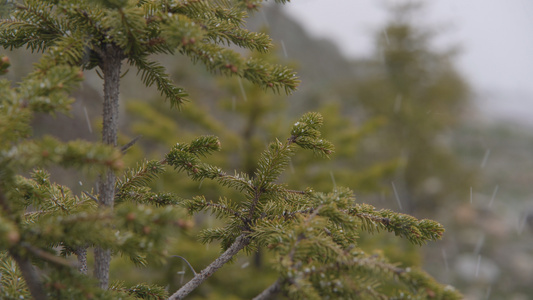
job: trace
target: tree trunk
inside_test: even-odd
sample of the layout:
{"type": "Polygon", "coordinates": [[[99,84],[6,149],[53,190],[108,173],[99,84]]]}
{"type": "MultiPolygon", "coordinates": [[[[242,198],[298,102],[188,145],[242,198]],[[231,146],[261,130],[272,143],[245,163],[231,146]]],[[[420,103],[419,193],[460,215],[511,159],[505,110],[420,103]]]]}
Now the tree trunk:
{"type": "Polygon", "coordinates": [[[10,252],[11,256],[17,264],[20,270],[32,297],[36,300],[46,300],[47,298],[42,285],[41,281],[39,277],[35,271],[34,267],[28,259],[20,257],[17,253],[10,252]]]}
{"type": "MultiPolygon", "coordinates": [[[[100,67],[102,69],[104,78],[104,94],[103,119],[102,140],[104,144],[117,146],[118,110],[120,72],[122,56],[120,48],[109,43],[103,50],[100,67]]],[[[109,267],[111,259],[111,254],[110,250],[97,247],[95,249],[95,262],[94,275],[99,281],[100,288],[107,289],[109,281],[109,267]]],[[[113,209],[116,177],[112,170],[108,170],[101,178],[99,185],[99,205],[104,209],[113,209]]]]}

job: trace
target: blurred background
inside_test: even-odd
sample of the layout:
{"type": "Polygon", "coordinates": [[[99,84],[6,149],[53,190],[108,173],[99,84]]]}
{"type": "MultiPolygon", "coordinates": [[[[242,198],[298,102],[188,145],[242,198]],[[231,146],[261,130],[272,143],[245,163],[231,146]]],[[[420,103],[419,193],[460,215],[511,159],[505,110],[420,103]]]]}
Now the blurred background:
{"type": "MultiPolygon", "coordinates": [[[[499,1],[459,0],[412,2],[400,1],[306,0],[292,2],[284,6],[271,3],[248,20],[249,29],[269,32],[277,47],[271,54],[244,54],[291,66],[297,70],[302,83],[295,95],[285,96],[269,93],[236,78],[219,78],[180,56],[158,56],[176,83],[189,91],[191,101],[180,111],[172,110],[153,89],[145,89],[134,72],[125,74],[121,88],[121,145],[142,134],[140,141],[129,150],[125,158],[130,166],[142,158],[160,159],[174,143],[187,141],[200,134],[212,134],[220,136],[223,152],[208,158],[229,172],[235,169],[252,174],[259,154],[271,140],[287,138],[290,126],[302,113],[319,110],[325,118],[324,137],[336,144],[336,154],[328,161],[303,152],[296,156],[283,178],[292,189],[312,188],[327,192],[340,185],[354,189],[358,201],[441,222],[447,230],[443,240],[420,247],[410,245],[386,233],[375,236],[361,235],[360,246],[370,252],[380,249],[401,266],[416,265],[430,273],[441,282],[455,286],[469,299],[530,299],[533,294],[533,201],[533,84],[533,40],[531,36],[533,4],[526,0],[499,1]]],[[[34,123],[35,135],[51,134],[65,140],[74,139],[100,140],[101,80],[95,72],[86,72],[86,81],[77,93],[71,116],[37,116],[34,123]]],[[[276,276],[268,266],[270,258],[265,251],[252,255],[239,257],[234,264],[225,267],[196,291],[191,299],[250,299],[274,281],[276,276]],[[258,272],[264,274],[249,284],[239,284],[258,272]]],[[[219,254],[219,245],[200,245],[194,236],[202,227],[217,225],[209,214],[181,221],[184,231],[176,234],[172,254],[184,256],[199,270],[219,254]]],[[[113,275],[133,281],[146,280],[169,286],[173,290],[192,276],[181,260],[134,270],[119,258],[113,262],[113,275]]],[[[201,194],[214,201],[221,195],[238,199],[239,195],[208,182],[196,183],[170,170],[152,188],[174,192],[185,198],[201,194]]],[[[19,50],[8,53],[12,63],[9,78],[16,81],[29,72],[38,55],[19,50]]],[[[79,192],[92,186],[95,179],[54,168],[52,177],[60,183],[76,186],[79,192]]]]}

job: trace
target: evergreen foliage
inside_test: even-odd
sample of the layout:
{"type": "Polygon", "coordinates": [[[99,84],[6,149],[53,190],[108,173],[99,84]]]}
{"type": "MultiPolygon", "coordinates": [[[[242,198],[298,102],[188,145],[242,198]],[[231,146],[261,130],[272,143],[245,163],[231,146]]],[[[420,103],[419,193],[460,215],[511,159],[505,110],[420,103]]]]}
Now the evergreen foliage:
{"type": "MultiPolygon", "coordinates": [[[[318,113],[308,113],[295,123],[286,142],[277,141],[270,144],[261,157],[253,180],[244,174],[228,175],[216,167],[205,164],[197,160],[196,152],[199,139],[190,144],[179,144],[167,154],[167,162],[179,170],[186,171],[194,180],[213,179],[224,185],[229,186],[245,194],[246,201],[235,202],[225,198],[214,201],[199,197],[184,202],[184,206],[193,214],[208,209],[215,217],[227,220],[224,227],[206,229],[199,236],[204,244],[220,239],[223,251],[238,247],[253,253],[259,245],[275,253],[274,268],[280,273],[275,285],[291,299],[321,299],[325,297],[338,297],[353,298],[356,294],[362,299],[386,298],[398,295],[413,295],[422,299],[433,296],[437,299],[460,299],[459,295],[452,289],[441,286],[420,270],[402,269],[388,263],[384,257],[366,254],[356,246],[358,233],[362,230],[371,232],[382,230],[390,231],[416,244],[421,244],[440,239],[444,231],[441,225],[431,220],[418,220],[410,216],[386,210],[377,210],[370,205],[357,203],[351,191],[343,188],[326,194],[315,192],[310,188],[305,191],[289,190],[285,184],[277,183],[279,176],[288,165],[291,157],[296,154],[295,146],[316,151],[318,155],[329,156],[333,151],[333,145],[321,138],[320,129],[322,118],[318,113]],[[239,243],[243,235],[248,237],[245,242],[239,243]],[[395,286],[390,295],[390,284],[395,286]]],[[[202,143],[207,149],[218,142],[202,143]]]]}
{"type": "MultiPolygon", "coordinates": [[[[155,86],[173,106],[181,106],[188,94],[172,83],[163,66],[151,58],[152,53],[183,54],[213,72],[246,79],[262,88],[291,94],[299,81],[290,69],[255,58],[246,59],[226,45],[233,45],[261,52],[269,50],[271,42],[266,34],[245,31],[243,25],[248,12],[260,8],[260,0],[180,1],[156,0],[152,1],[114,0],[86,1],[59,0],[49,1],[6,1],[7,9],[0,22],[0,44],[7,49],[24,47],[43,54],[34,71],[14,87],[6,80],[0,81],[0,244],[0,295],[7,299],[35,298],[40,299],[182,299],[243,249],[252,254],[260,245],[275,255],[273,267],[278,273],[279,279],[256,298],[261,299],[280,292],[290,298],[313,299],[332,297],[381,299],[414,298],[457,299],[461,296],[452,289],[439,285],[422,271],[399,268],[380,255],[365,254],[356,244],[359,231],[389,231],[416,244],[439,239],[445,229],[435,221],[423,220],[357,203],[350,190],[339,188],[330,193],[319,193],[310,188],[302,191],[291,189],[279,179],[299,148],[311,150],[316,156],[329,157],[334,151],[333,145],[321,137],[322,115],[308,112],[294,124],[286,140],[272,142],[263,153],[253,174],[241,173],[228,174],[219,167],[203,161],[205,157],[219,150],[221,144],[215,136],[201,136],[188,143],[177,143],[162,160],[150,161],[142,160],[136,167],[124,169],[123,157],[128,147],[117,148],[118,89],[121,61],[137,68],[144,85],[155,86]],[[124,256],[137,266],[165,264],[168,258],[168,244],[186,227],[181,221],[184,209],[193,214],[208,210],[224,222],[224,227],[204,229],[199,236],[203,242],[220,241],[224,252],[212,263],[176,292],[148,283],[140,283],[129,287],[118,281],[109,283],[109,262],[111,254],[124,256]],[[66,143],[50,137],[32,138],[30,123],[33,113],[68,113],[72,100],[68,95],[83,78],[82,69],[101,69],[104,82],[103,142],[70,141],[66,143]],[[186,201],[173,194],[153,191],[148,185],[165,171],[166,164],[197,181],[209,179],[239,192],[245,199],[238,201],[222,196],[216,200],[208,200],[202,195],[186,201]],[[96,189],[76,195],[68,187],[52,182],[45,168],[53,164],[100,174],[101,179],[96,189]],[[87,248],[95,248],[94,278],[88,276],[87,248]]],[[[3,55],[0,59],[0,73],[6,73],[10,61],[3,55]]]]}

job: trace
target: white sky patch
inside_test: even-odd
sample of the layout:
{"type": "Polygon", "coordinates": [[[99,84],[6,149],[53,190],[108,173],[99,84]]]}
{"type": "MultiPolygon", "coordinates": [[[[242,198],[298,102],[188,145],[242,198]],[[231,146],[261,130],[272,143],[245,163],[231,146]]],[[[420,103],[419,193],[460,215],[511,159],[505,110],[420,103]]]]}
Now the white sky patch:
{"type": "MultiPolygon", "coordinates": [[[[487,108],[506,117],[513,113],[525,120],[533,118],[533,85],[530,84],[533,77],[533,61],[530,57],[533,52],[533,36],[529,33],[533,25],[533,1],[525,0],[491,1],[481,0],[434,0],[429,2],[424,10],[424,16],[414,21],[428,24],[433,28],[442,29],[436,39],[437,46],[459,46],[460,52],[456,60],[458,68],[477,91],[521,91],[529,97],[508,97],[504,103],[496,103],[487,108]],[[520,107],[522,110],[502,111],[503,106],[520,107]]],[[[284,6],[285,11],[304,26],[309,33],[317,37],[330,39],[338,45],[345,56],[355,58],[368,57],[374,52],[374,34],[384,34],[381,27],[387,20],[386,5],[392,3],[397,3],[402,1],[368,1],[338,0],[328,1],[327,5],[321,0],[292,1],[284,6]]],[[[484,102],[478,104],[481,108],[484,102]]]]}

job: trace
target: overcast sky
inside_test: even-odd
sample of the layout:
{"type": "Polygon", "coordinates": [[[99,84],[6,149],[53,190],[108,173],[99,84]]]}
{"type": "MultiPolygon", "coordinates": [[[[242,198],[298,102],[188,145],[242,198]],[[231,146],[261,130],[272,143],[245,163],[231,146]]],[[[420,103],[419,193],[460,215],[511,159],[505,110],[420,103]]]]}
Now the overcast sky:
{"type": "MultiPolygon", "coordinates": [[[[487,105],[493,110],[497,110],[508,117],[515,115],[533,120],[533,0],[428,0],[422,19],[418,21],[440,28],[447,28],[441,34],[439,42],[444,44],[461,46],[462,52],[457,58],[457,66],[479,92],[488,93],[497,92],[523,95],[506,99],[506,104],[499,100],[487,100],[487,105]]],[[[303,24],[311,34],[332,39],[339,45],[345,55],[353,57],[369,56],[373,51],[373,33],[382,26],[387,18],[385,4],[392,1],[376,0],[293,0],[284,6],[288,13],[303,24]]]]}

